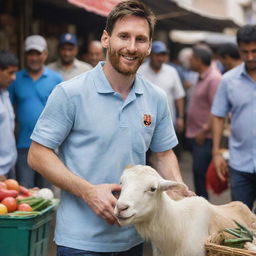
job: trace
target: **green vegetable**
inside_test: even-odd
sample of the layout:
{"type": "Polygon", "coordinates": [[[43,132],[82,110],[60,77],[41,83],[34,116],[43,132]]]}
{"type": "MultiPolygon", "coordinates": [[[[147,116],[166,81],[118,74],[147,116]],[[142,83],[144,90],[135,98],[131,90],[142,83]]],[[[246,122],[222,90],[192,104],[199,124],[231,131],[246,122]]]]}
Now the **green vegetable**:
{"type": "Polygon", "coordinates": [[[42,212],[36,211],[27,212],[23,211],[14,211],[16,212],[8,213],[9,216],[29,216],[38,215],[42,212]]]}
{"type": "Polygon", "coordinates": [[[52,202],[51,200],[47,200],[43,198],[39,197],[38,198],[36,197],[29,197],[27,198],[23,198],[25,199],[18,200],[18,204],[25,203],[29,204],[32,207],[33,211],[39,211],[43,210],[48,207],[48,206],[52,204],[52,202]]]}

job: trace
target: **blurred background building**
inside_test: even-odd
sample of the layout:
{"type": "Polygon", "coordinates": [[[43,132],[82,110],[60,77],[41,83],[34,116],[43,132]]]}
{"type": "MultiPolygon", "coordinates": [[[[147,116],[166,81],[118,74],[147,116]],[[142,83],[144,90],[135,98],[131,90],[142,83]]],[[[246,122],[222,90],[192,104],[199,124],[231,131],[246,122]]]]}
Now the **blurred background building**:
{"type": "MultiPolygon", "coordinates": [[[[59,35],[65,32],[69,32],[77,34],[81,52],[86,51],[86,45],[91,40],[99,40],[105,24],[107,15],[114,5],[123,0],[13,0],[0,0],[0,49],[8,49],[19,56],[23,66],[23,43],[25,36],[33,34],[40,34],[47,38],[49,49],[49,57],[48,62],[53,61],[56,57],[56,49],[59,35]]],[[[255,23],[256,19],[256,0],[207,0],[140,0],[149,6],[157,16],[157,23],[155,35],[155,39],[161,40],[167,43],[173,53],[177,52],[180,48],[197,42],[211,39],[214,43],[219,42],[234,41],[234,35],[238,27],[247,23],[255,23]]]]}

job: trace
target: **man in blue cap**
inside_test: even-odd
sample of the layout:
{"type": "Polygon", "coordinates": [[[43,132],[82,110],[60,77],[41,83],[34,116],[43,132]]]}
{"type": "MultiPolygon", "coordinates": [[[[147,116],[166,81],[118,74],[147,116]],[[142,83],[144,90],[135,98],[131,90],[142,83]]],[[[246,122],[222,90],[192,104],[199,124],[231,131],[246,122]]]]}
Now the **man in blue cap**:
{"type": "Polygon", "coordinates": [[[78,75],[91,69],[93,67],[89,64],[81,61],[76,58],[76,57],[78,53],[78,46],[77,39],[75,35],[70,33],[65,33],[60,36],[58,52],[59,52],[59,56],[60,58],[55,62],[49,64],[48,67],[56,71],[60,72],[64,79],[64,80],[68,80],[78,75]]]}
{"type": "MultiPolygon", "coordinates": [[[[175,68],[167,64],[166,63],[168,55],[168,50],[165,44],[161,41],[153,41],[152,48],[149,60],[141,65],[138,71],[142,75],[151,82],[165,91],[167,95],[170,109],[172,116],[172,121],[175,127],[177,134],[181,133],[184,128],[184,99],[185,93],[181,82],[178,74],[175,68]]],[[[177,150],[176,154],[179,153],[178,147],[177,150]]]]}

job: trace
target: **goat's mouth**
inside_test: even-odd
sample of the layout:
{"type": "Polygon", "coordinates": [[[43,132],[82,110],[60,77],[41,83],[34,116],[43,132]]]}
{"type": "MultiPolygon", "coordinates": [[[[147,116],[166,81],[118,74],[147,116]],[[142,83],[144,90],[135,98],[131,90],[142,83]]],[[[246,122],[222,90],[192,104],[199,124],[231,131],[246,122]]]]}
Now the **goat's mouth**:
{"type": "Polygon", "coordinates": [[[119,222],[123,222],[129,220],[135,216],[135,213],[129,216],[116,215],[116,217],[118,221],[119,222]]]}

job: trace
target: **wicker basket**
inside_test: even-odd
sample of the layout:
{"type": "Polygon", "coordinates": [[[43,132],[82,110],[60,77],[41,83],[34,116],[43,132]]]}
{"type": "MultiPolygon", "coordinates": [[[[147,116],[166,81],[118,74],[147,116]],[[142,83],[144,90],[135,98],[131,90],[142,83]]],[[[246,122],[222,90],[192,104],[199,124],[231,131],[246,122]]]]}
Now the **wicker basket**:
{"type": "Polygon", "coordinates": [[[256,252],[251,251],[244,249],[233,248],[231,247],[220,245],[226,235],[225,236],[223,232],[221,232],[216,235],[213,235],[208,238],[205,244],[206,251],[206,255],[209,256],[256,256],[256,252]]]}

